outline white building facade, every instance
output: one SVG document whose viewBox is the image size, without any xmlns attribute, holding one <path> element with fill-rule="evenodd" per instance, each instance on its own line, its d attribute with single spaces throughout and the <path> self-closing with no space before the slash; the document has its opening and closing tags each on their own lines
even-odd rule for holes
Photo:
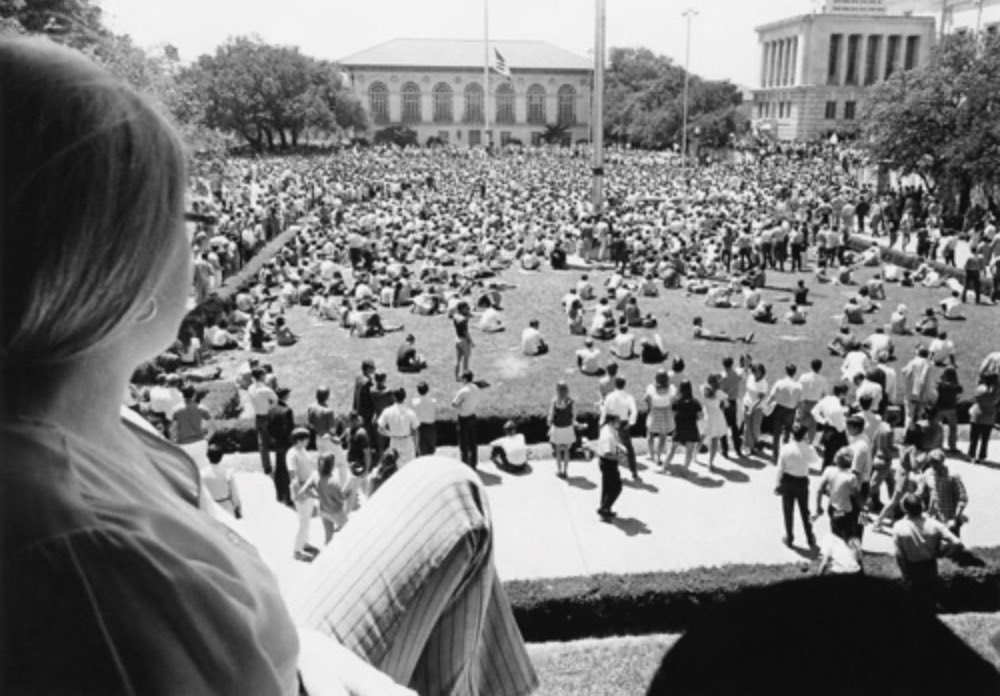
<svg viewBox="0 0 1000 696">
<path fill-rule="evenodd" d="M 482 40 L 397 39 L 337 61 L 348 76 L 355 95 L 365 107 L 373 130 L 403 125 L 416 131 L 420 145 L 435 137 L 446 143 L 470 146 L 505 143 L 514 138 L 525 144 L 539 143 L 548 126 L 563 126 L 565 144 L 589 139 L 593 71 L 589 60 L 541 41 L 491 41 L 488 54 Z M 491 69 L 487 82 L 483 68 L 487 55 L 495 65 L 499 53 L 510 73 L 509 77 Z"/>
<path fill-rule="evenodd" d="M 883 0 L 889 12 L 896 14 L 934 18 L 938 35 L 956 32 L 975 32 L 982 31 L 990 33 L 1000 32 L 1000 0 Z"/>
</svg>

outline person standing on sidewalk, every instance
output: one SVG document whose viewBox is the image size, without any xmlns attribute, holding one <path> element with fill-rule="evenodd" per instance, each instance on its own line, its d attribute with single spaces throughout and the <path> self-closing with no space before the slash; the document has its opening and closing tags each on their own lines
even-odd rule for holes
<svg viewBox="0 0 1000 696">
<path fill-rule="evenodd" d="M 734 361 L 732 357 L 728 356 L 722 360 L 723 370 L 721 377 L 720 386 L 725 395 L 723 411 L 730 435 L 721 439 L 722 454 L 724 458 L 729 458 L 729 440 L 732 441 L 734 457 L 738 458 L 743 456 L 740 412 L 745 390 L 745 377 L 742 371 L 737 371 L 734 367 Z"/>
<path fill-rule="evenodd" d="M 782 445 L 778 455 L 775 493 L 781 497 L 785 534 L 782 542 L 789 547 L 794 546 L 793 517 L 793 507 L 797 505 L 808 545 L 812 549 L 817 545 L 812 528 L 809 512 L 808 496 L 809 490 L 809 472 L 811 465 L 819 459 L 808 440 L 808 427 L 801 422 L 795 424 L 792 430 L 792 440 Z"/>
<path fill-rule="evenodd" d="M 477 412 L 480 395 L 479 390 L 474 381 L 474 374 L 470 371 L 466 370 L 462 375 L 463 384 L 452 399 L 452 406 L 457 412 L 457 434 L 461 461 L 474 469 L 478 469 L 478 453 L 476 427 L 477 423 Z"/>
<path fill-rule="evenodd" d="M 934 607 L 938 586 L 937 558 L 963 548 L 962 542 L 946 525 L 933 518 L 925 516 L 922 502 L 916 494 L 905 494 L 900 504 L 906 516 L 894 524 L 892 532 L 896 560 L 905 585 L 917 599 Z"/>
<path fill-rule="evenodd" d="M 976 304 L 980 304 L 981 292 L 981 274 L 983 267 L 983 261 L 977 250 L 970 245 L 969 253 L 964 265 L 964 270 L 965 274 L 961 296 L 962 303 L 965 303 L 967 294 L 970 290 L 974 291 Z"/>
<path fill-rule="evenodd" d="M 797 410 L 797 419 L 807 427 L 806 441 L 810 443 L 814 442 L 818 427 L 817 421 L 812 414 L 812 410 L 820 400 L 830 393 L 829 383 L 826 377 L 821 374 L 823 364 L 820 359 L 813 359 L 810 364 L 811 370 L 798 377 L 802 389 L 801 398 Z"/>
<path fill-rule="evenodd" d="M 424 380 L 417 384 L 417 395 L 412 401 L 412 407 L 417 416 L 419 422 L 417 440 L 417 450 L 418 456 L 424 456 L 434 454 L 436 450 L 437 401 L 429 395 L 429 386 Z"/>
<path fill-rule="evenodd" d="M 603 521 L 609 521 L 616 515 L 612 509 L 622 490 L 622 482 L 619 467 L 620 454 L 624 449 L 620 441 L 620 419 L 616 413 L 607 413 L 604 417 L 604 422 L 601 427 L 597 445 L 597 451 L 602 480 L 600 498 L 600 505 L 597 512 Z"/>
<path fill-rule="evenodd" d="M 615 389 L 604 398 L 602 410 L 602 415 L 606 418 L 610 413 L 617 416 L 621 444 L 626 451 L 628 464 L 633 480 L 640 481 L 634 447 L 631 440 L 631 427 L 636 423 L 638 412 L 635 400 L 626 390 L 626 381 L 624 377 L 618 376 L 614 380 Z"/>
<path fill-rule="evenodd" d="M 318 503 L 318 480 L 317 465 L 312 456 L 306 449 L 311 434 L 307 428 L 298 427 L 294 429 L 291 435 L 293 446 L 288 450 L 287 459 L 291 474 L 290 479 L 290 492 L 298 517 L 298 525 L 294 543 L 293 554 L 295 560 L 311 562 L 320 549 L 308 543 L 311 520 Z"/>
<path fill-rule="evenodd" d="M 268 426 L 268 416 L 271 408 L 278 404 L 278 398 L 274 391 L 265 384 L 266 371 L 261 367 L 254 367 L 251 372 L 253 381 L 248 388 L 248 394 L 255 417 L 255 427 L 257 435 L 259 453 L 263 472 L 268 476 L 272 475 L 272 466 L 270 456 L 270 452 L 273 447 Z"/>
<path fill-rule="evenodd" d="M 379 433 L 388 439 L 388 447 L 397 450 L 397 466 L 401 467 L 413 460 L 416 456 L 416 440 L 418 428 L 420 424 L 415 412 L 406 405 L 406 391 L 402 388 L 397 388 L 393 393 L 393 404 L 382 411 L 377 422 Z"/>
<path fill-rule="evenodd" d="M 778 380 L 771 389 L 769 400 L 774 406 L 771 416 L 772 420 L 772 452 L 773 460 L 776 464 L 780 447 L 783 441 L 787 441 L 795 421 L 796 411 L 801 400 L 802 387 L 796 379 L 797 367 L 793 364 L 788 364 L 785 369 L 786 376 Z"/>
<path fill-rule="evenodd" d="M 290 479 L 286 456 L 288 451 L 293 446 L 294 416 L 292 409 L 288 406 L 287 400 L 291 390 L 286 387 L 282 387 L 277 390 L 277 402 L 269 411 L 267 417 L 267 429 L 275 451 L 275 459 L 273 477 L 277 500 L 289 506 L 293 505 L 290 490 Z"/>
<path fill-rule="evenodd" d="M 333 437 L 336 420 L 334 411 L 328 404 L 331 390 L 325 386 L 320 386 L 316 392 L 316 402 L 308 407 L 306 416 L 308 425 L 314 437 L 318 455 L 334 451 Z"/>
</svg>

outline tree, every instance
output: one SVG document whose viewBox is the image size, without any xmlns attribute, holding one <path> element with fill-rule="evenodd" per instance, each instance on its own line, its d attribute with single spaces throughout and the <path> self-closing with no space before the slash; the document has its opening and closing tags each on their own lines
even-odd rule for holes
<svg viewBox="0 0 1000 696">
<path fill-rule="evenodd" d="M 666 56 L 659 56 L 645 48 L 611 48 L 607 75 L 604 116 L 606 134 L 612 140 L 630 143 L 638 147 L 661 149 L 680 141 L 683 124 L 683 100 L 685 71 Z M 739 90 L 729 82 L 708 81 L 692 75 L 689 80 L 689 130 L 701 128 L 702 142 L 722 146 L 730 142 L 730 134 L 741 132 L 749 127 L 748 120 L 735 112 L 742 100 Z"/>
<path fill-rule="evenodd" d="M 101 8 L 89 0 L 0 0 L 0 32 L 4 26 L 11 33 L 42 34 L 79 50 L 100 42 L 112 34 L 103 24 L 103 14 Z"/>
<path fill-rule="evenodd" d="M 919 175 L 931 191 L 940 194 L 946 212 L 964 214 L 969 206 L 973 188 L 981 186 L 988 198 L 994 199 L 1000 179 L 1000 37 L 987 34 L 980 36 L 954 34 L 945 37 L 935 48 L 928 64 L 914 70 L 896 73 L 873 90 L 863 109 L 862 140 L 875 160 L 887 163 L 902 173 Z"/>
</svg>

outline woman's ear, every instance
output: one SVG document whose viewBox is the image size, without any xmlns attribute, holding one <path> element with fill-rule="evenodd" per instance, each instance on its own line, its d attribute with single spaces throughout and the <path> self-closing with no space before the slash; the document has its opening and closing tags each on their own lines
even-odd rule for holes
<svg viewBox="0 0 1000 696">
<path fill-rule="evenodd" d="M 158 305 L 155 298 L 151 298 L 136 317 L 136 323 L 146 323 L 150 321 L 157 315 L 158 309 Z"/>
</svg>

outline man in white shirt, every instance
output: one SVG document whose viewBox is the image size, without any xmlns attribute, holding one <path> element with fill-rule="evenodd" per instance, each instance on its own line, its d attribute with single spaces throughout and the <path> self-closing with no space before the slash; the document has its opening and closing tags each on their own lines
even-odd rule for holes
<svg viewBox="0 0 1000 696">
<path fill-rule="evenodd" d="M 599 360 L 601 353 L 600 349 L 594 347 L 594 340 L 588 337 L 584 342 L 584 347 L 577 350 L 576 355 L 577 363 L 578 367 L 583 374 L 590 375 L 598 375 L 601 371 Z"/>
<path fill-rule="evenodd" d="M 884 327 L 878 327 L 863 343 L 863 347 L 867 348 L 869 355 L 872 360 L 878 360 L 879 356 L 884 354 L 890 357 L 894 357 L 894 346 L 891 337 L 885 331 Z"/>
<path fill-rule="evenodd" d="M 956 366 L 955 351 L 955 345 L 953 341 L 949 339 L 946 331 L 939 331 L 938 336 L 932 340 L 929 346 L 930 358 L 936 365 Z"/>
<path fill-rule="evenodd" d="M 248 389 L 248 394 L 255 417 L 255 423 L 258 440 L 258 445 L 262 467 L 265 474 L 270 475 L 272 470 L 270 458 L 271 440 L 268 428 L 268 413 L 272 407 L 277 405 L 278 401 L 277 395 L 270 387 L 265 384 L 266 372 L 262 367 L 254 367 L 252 371 L 253 382 Z"/>
<path fill-rule="evenodd" d="M 538 356 L 548 353 L 548 347 L 543 338 L 539 329 L 539 320 L 533 319 L 529 322 L 529 326 L 522 331 L 521 342 L 521 350 L 524 355 L 531 356 Z"/>
<path fill-rule="evenodd" d="M 939 302 L 943 316 L 948 319 L 955 319 L 961 317 L 961 309 L 962 301 L 958 291 L 952 291 L 951 296 Z"/>
<path fill-rule="evenodd" d="M 492 303 L 484 311 L 480 318 L 478 325 L 479 329 L 488 333 L 496 333 L 504 330 L 504 325 L 499 311 Z"/>
<path fill-rule="evenodd" d="M 636 454 L 631 440 L 630 429 L 636 422 L 638 413 L 635 399 L 625 391 L 626 381 L 624 377 L 619 376 L 614 379 L 614 389 L 604 397 L 602 408 L 602 419 L 609 414 L 617 416 L 619 423 L 619 434 L 622 446 L 625 448 L 628 459 L 628 464 L 634 481 L 641 481 L 637 471 Z"/>
<path fill-rule="evenodd" d="M 416 455 L 416 437 L 420 422 L 416 414 L 412 409 L 405 405 L 406 393 L 403 388 L 398 388 L 393 393 L 394 403 L 382 411 L 377 420 L 378 431 L 389 440 L 389 447 L 395 449 L 398 455 L 397 466 L 401 467 L 414 459 Z"/>
<path fill-rule="evenodd" d="M 820 441 L 823 448 L 823 469 L 828 468 L 833 462 L 837 450 L 847 445 L 846 426 L 846 419 L 847 415 L 845 401 L 848 390 L 847 384 L 837 382 L 834 386 L 831 394 L 822 398 L 812 410 L 812 416 L 823 429 Z"/>
<path fill-rule="evenodd" d="M 507 421 L 504 425 L 504 436 L 495 440 L 491 444 L 491 459 L 498 468 L 513 471 L 523 471 L 527 462 L 528 451 L 524 435 L 516 432 L 516 426 L 513 421 Z"/>
<path fill-rule="evenodd" d="M 593 285 L 589 279 L 588 275 L 584 274 L 578 282 L 576 288 L 576 293 L 582 301 L 592 300 L 595 294 L 595 290 Z"/>
<path fill-rule="evenodd" d="M 820 374 L 824 363 L 818 359 L 812 359 L 810 371 L 803 374 L 798 378 L 802 389 L 801 396 L 797 411 L 798 420 L 806 426 L 808 432 L 806 441 L 810 443 L 814 440 L 818 426 L 812 415 L 812 410 L 820 400 L 829 393 L 829 383 L 826 377 Z"/>
<path fill-rule="evenodd" d="M 436 436 L 437 404 L 436 400 L 428 395 L 429 387 L 424 380 L 417 384 L 417 395 L 412 401 L 412 407 L 417 417 L 419 423 L 417 431 L 417 446 L 418 456 L 424 456 L 434 454 L 436 450 Z"/>
<path fill-rule="evenodd" d="M 797 504 L 805 534 L 809 547 L 813 548 L 816 544 L 810 520 L 808 499 L 810 466 L 818 460 L 816 453 L 806 439 L 808 432 L 807 425 L 798 422 L 792 429 L 792 439 L 781 446 L 777 459 L 776 492 L 781 496 L 785 534 L 782 542 L 789 547 L 794 546 L 793 519 L 793 508 Z"/>
<path fill-rule="evenodd" d="M 610 350 L 612 354 L 621 359 L 631 359 L 636 357 L 635 348 L 635 336 L 630 330 L 629 325 L 623 324 L 619 327 L 619 333 L 615 338 Z"/>
<path fill-rule="evenodd" d="M 480 394 L 478 388 L 474 382 L 474 374 L 470 371 L 466 370 L 461 376 L 463 383 L 452 400 L 452 406 L 457 412 L 457 425 L 460 454 L 461 460 L 473 469 L 478 469 L 478 447 L 476 438 L 477 412 Z"/>
</svg>

